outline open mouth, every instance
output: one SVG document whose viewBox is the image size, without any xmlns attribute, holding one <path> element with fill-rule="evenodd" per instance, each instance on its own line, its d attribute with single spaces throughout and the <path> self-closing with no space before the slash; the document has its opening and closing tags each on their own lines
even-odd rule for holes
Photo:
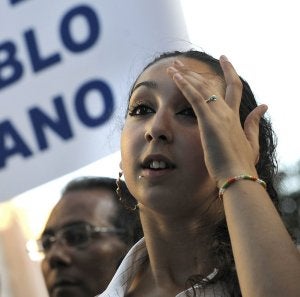
<svg viewBox="0 0 300 297">
<path fill-rule="evenodd" d="M 167 169 L 171 169 L 175 168 L 175 166 L 171 161 L 166 158 L 162 157 L 152 158 L 154 157 L 148 157 L 143 161 L 142 166 L 143 169 L 160 170 Z"/>
</svg>

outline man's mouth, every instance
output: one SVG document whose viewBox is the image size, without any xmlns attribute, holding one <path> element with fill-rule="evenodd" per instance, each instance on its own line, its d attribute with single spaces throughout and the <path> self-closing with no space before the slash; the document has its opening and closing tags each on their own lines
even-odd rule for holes
<svg viewBox="0 0 300 297">
<path fill-rule="evenodd" d="M 53 287 L 53 290 L 63 288 L 72 287 L 79 286 L 79 284 L 73 281 L 67 280 L 63 280 L 56 282 Z"/>
</svg>

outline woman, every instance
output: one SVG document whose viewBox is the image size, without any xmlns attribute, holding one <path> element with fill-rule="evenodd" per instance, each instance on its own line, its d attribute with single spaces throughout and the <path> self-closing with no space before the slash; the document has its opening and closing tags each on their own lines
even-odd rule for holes
<svg viewBox="0 0 300 297">
<path fill-rule="evenodd" d="M 277 196 L 272 184 L 275 170 L 273 134 L 270 125 L 263 117 L 267 109 L 266 105 L 257 105 L 248 84 L 240 78 L 226 57 L 221 55 L 220 62 L 202 51 L 164 53 L 145 68 L 136 81 L 131 91 L 127 114 L 121 140 L 121 165 L 128 188 L 137 200 L 144 232 L 144 239 L 137 243 L 126 257 L 108 288 L 101 296 L 165 296 L 240 296 L 249 297 L 300 296 L 300 256 L 281 220 L 276 208 Z"/>
</svg>

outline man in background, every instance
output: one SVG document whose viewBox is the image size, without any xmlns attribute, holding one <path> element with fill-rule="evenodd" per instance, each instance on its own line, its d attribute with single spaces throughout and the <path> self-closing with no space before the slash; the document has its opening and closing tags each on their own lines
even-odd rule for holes
<svg viewBox="0 0 300 297">
<path fill-rule="evenodd" d="M 61 198 L 52 211 L 40 238 L 37 243 L 44 254 L 42 262 L 42 271 L 50 297 L 92 297 L 103 292 L 109 283 L 122 259 L 133 244 L 142 237 L 138 213 L 137 211 L 130 211 L 119 202 L 116 192 L 116 179 L 100 177 L 83 177 L 72 181 L 66 185 Z M 130 203 L 135 203 L 133 198 L 127 191 L 123 191 L 124 198 Z M 124 181 L 122 187 L 125 187 Z"/>
</svg>

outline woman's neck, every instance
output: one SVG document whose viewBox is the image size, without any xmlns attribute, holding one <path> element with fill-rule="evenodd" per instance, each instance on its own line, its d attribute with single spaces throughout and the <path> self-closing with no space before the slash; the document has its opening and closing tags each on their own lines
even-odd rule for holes
<svg viewBox="0 0 300 297">
<path fill-rule="evenodd" d="M 208 223 L 209 220 L 201 216 L 201 222 L 207 222 L 202 224 L 193 216 L 175 218 L 155 213 L 154 217 L 147 211 L 141 210 L 141 218 L 145 234 L 145 240 L 149 257 L 149 266 L 145 273 L 153 280 L 153 285 L 156 287 L 170 286 L 171 287 L 185 289 L 188 278 L 193 275 L 201 275 L 204 277 L 212 272 L 215 266 L 215 262 L 212 253 L 211 248 L 213 240 L 214 224 Z"/>
</svg>

